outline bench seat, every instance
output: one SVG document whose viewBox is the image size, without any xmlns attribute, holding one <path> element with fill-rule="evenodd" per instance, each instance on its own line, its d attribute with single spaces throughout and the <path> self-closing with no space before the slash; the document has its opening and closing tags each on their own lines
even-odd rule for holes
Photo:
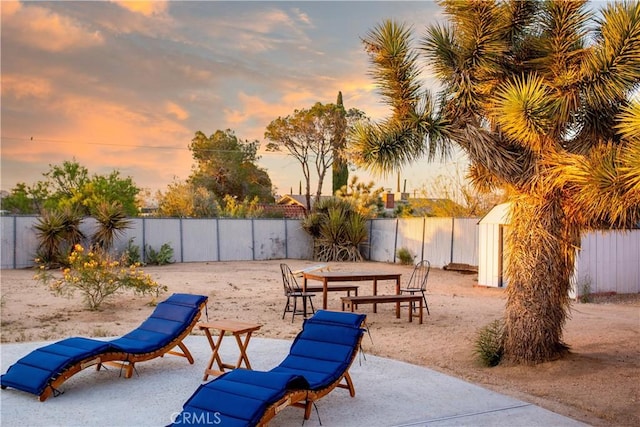
<svg viewBox="0 0 640 427">
<path fill-rule="evenodd" d="M 327 292 L 347 292 L 347 296 L 351 296 L 351 292 L 353 291 L 356 297 L 358 294 L 358 285 L 351 285 L 342 284 L 338 285 L 327 285 Z M 323 285 L 306 285 L 306 292 L 313 293 L 323 293 Z"/>
<path fill-rule="evenodd" d="M 421 295 L 409 295 L 403 294 L 399 295 L 379 295 L 351 296 L 341 297 L 342 303 L 342 310 L 348 309 L 353 313 L 359 304 L 396 303 L 396 318 L 400 318 L 400 303 L 404 302 L 408 302 L 408 319 L 411 323 L 414 317 L 418 317 L 421 325 L 423 322 L 423 301 Z M 419 303 L 419 309 L 417 315 L 413 309 L 415 303 Z"/>
</svg>

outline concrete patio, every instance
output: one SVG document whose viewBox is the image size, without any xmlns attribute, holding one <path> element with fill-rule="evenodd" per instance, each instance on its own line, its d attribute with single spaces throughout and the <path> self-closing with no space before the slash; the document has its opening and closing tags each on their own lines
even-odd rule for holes
<svg viewBox="0 0 640 427">
<path fill-rule="evenodd" d="M 584 424 L 533 405 L 422 367 L 364 354 L 357 357 L 350 371 L 356 388 L 356 397 L 351 399 L 345 389 L 337 389 L 318 402 L 309 421 L 304 422 L 305 426 L 363 426 L 581 426 Z M 137 365 L 138 374 L 129 380 L 120 377 L 116 368 L 98 372 L 90 368 L 74 376 L 63 385 L 64 394 L 41 403 L 35 396 L 14 390 L 2 390 L 1 395 L 0 424 L 8 426 L 162 426 L 171 423 L 180 411 L 183 404 L 201 383 L 203 370 L 211 351 L 203 336 L 189 336 L 185 341 L 195 359 L 195 365 L 190 365 L 182 358 L 168 356 Z M 247 351 L 254 370 L 267 370 L 275 366 L 285 357 L 290 345 L 290 341 L 258 338 L 253 338 Z M 33 349 L 46 343 L 3 344 L 1 348 L 2 373 L 15 361 Z M 270 426 L 294 426 L 303 424 L 302 410 L 290 407 L 284 410 L 271 422 Z M 238 353 L 233 340 L 224 340 L 221 352 L 224 361 L 236 361 Z"/>
</svg>

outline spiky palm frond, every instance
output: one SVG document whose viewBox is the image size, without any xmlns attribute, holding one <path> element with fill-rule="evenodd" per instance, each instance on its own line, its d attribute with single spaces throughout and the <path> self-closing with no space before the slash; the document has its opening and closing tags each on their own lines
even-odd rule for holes
<svg viewBox="0 0 640 427">
<path fill-rule="evenodd" d="M 496 95 L 497 101 L 492 110 L 496 121 L 508 137 L 524 145 L 534 152 L 539 153 L 547 147 L 545 143 L 549 141 L 548 134 L 554 126 L 557 107 L 552 89 L 547 86 L 542 78 L 533 74 L 519 77 L 514 80 L 506 82 L 498 91 Z"/>
<path fill-rule="evenodd" d="M 620 100 L 625 98 L 630 87 L 637 87 L 640 83 L 640 2 L 623 2 L 610 4 L 603 10 L 602 17 L 598 22 L 599 28 L 597 43 L 584 58 L 582 72 L 582 89 L 585 101 L 590 106 L 597 108 L 607 104 L 614 100 Z"/>
<path fill-rule="evenodd" d="M 124 233 L 124 230 L 130 226 L 131 221 L 127 219 L 121 204 L 116 202 L 112 203 L 104 202 L 98 205 L 94 214 L 94 218 L 96 219 L 98 226 L 92 237 L 92 244 L 101 249 L 107 251 L 111 248 L 116 238 Z"/>
<path fill-rule="evenodd" d="M 619 169 L 620 177 L 627 189 L 631 201 L 635 200 L 638 206 L 640 206 L 640 99 L 635 99 L 632 103 L 623 109 L 619 117 L 618 123 L 616 127 L 620 133 L 622 140 L 627 143 L 622 147 L 620 155 L 620 165 Z"/>
<path fill-rule="evenodd" d="M 598 146 L 587 155 L 560 155 L 552 157 L 547 163 L 551 169 L 546 182 L 547 187 L 561 189 L 572 196 L 564 202 L 567 213 L 576 220 L 588 227 L 601 228 L 610 226 L 616 228 L 634 226 L 640 219 L 640 167 L 638 162 L 629 169 L 629 161 L 634 162 L 640 158 L 640 149 L 632 145 L 625 148 L 612 144 Z"/>
<path fill-rule="evenodd" d="M 387 21 L 377 26 L 362 40 L 369 55 L 375 67 L 371 72 L 372 77 L 380 86 L 381 94 L 386 103 L 392 107 L 398 117 L 404 117 L 414 110 L 420 96 L 421 88 L 418 79 L 420 72 L 417 60 L 417 55 L 412 48 L 411 28 L 393 21 Z"/>
<path fill-rule="evenodd" d="M 355 154 L 352 159 L 358 164 L 380 174 L 385 174 L 398 170 L 407 163 L 424 155 L 431 159 L 440 156 L 446 157 L 449 152 L 450 143 L 443 129 L 449 126 L 448 122 L 439 114 L 441 110 L 440 100 L 434 100 L 428 92 L 423 92 L 420 86 L 417 53 L 412 47 L 409 29 L 390 21 L 386 21 L 369 33 L 363 42 L 374 66 L 372 74 L 379 86 L 382 96 L 392 108 L 393 114 L 388 120 L 378 123 L 361 122 L 352 128 L 349 138 L 350 151 Z"/>
</svg>

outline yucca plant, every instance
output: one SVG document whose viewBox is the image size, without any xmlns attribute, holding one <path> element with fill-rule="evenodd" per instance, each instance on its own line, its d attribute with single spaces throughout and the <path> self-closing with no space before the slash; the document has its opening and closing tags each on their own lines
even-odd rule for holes
<svg viewBox="0 0 640 427">
<path fill-rule="evenodd" d="M 70 208 L 66 208 L 60 211 L 43 211 L 41 215 L 34 226 L 39 243 L 36 256 L 39 263 L 46 265 L 48 268 L 57 267 L 66 263 L 66 257 L 69 253 L 74 245 L 80 242 L 84 239 L 84 235 L 80 229 L 80 223 L 83 217 L 78 212 Z"/>
<path fill-rule="evenodd" d="M 480 329 L 476 338 L 475 345 L 475 352 L 478 359 L 482 365 L 489 367 L 497 366 L 501 361 L 504 351 L 504 329 L 503 322 L 497 319 Z"/>
<path fill-rule="evenodd" d="M 506 238 L 508 295 L 504 319 L 504 359 L 517 363 L 537 363 L 555 359 L 568 351 L 561 334 L 569 311 L 570 279 L 582 231 L 594 228 L 635 226 L 640 220 L 640 61 L 640 2 L 610 2 L 603 6 L 597 19 L 585 1 L 500 1 L 444 0 L 439 2 L 449 22 L 429 27 L 416 50 L 409 27 L 389 20 L 375 27 L 362 41 L 373 65 L 371 73 L 392 113 L 386 120 L 369 125 L 362 122 L 350 137 L 358 163 L 375 171 L 392 172 L 422 156 L 432 160 L 448 153 L 454 144 L 465 152 L 470 162 L 469 177 L 478 189 L 501 189 L 511 195 L 510 232 Z M 422 53 L 443 90 L 436 96 L 425 90 L 420 80 Z"/>
<path fill-rule="evenodd" d="M 121 204 L 115 202 L 111 203 L 107 202 L 102 202 L 97 207 L 93 215 L 98 224 L 98 227 L 92 237 L 92 245 L 104 251 L 109 251 L 113 245 L 115 239 L 123 234 L 125 229 L 129 228 L 131 221 L 127 219 Z"/>
<path fill-rule="evenodd" d="M 361 261 L 362 257 L 359 251 L 359 245 L 367 239 L 366 220 L 362 215 L 357 212 L 349 202 L 338 198 L 330 198 L 316 203 L 313 211 L 303 221 L 302 226 L 314 239 L 314 259 L 321 261 Z"/>
</svg>

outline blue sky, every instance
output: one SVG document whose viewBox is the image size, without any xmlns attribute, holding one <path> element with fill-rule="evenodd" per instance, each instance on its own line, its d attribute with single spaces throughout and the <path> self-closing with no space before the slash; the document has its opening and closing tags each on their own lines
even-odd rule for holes
<svg viewBox="0 0 640 427">
<path fill-rule="evenodd" d="M 10 190 L 18 182 L 34 183 L 52 165 L 74 158 L 92 173 L 106 174 L 116 169 L 150 191 L 163 190 L 175 179 L 186 180 L 194 162 L 187 147 L 197 130 L 209 135 L 219 129 L 233 129 L 239 138 L 262 141 L 266 126 L 276 118 L 316 103 L 333 103 L 341 90 L 346 108 L 359 108 L 376 120 L 387 113 L 368 74 L 368 61 L 360 39 L 386 18 L 413 25 L 419 37 L 426 26 L 441 18 L 438 6 L 432 2 L 329 2 L 204 2 L 127 2 L 105 1 L 81 2 L 2 2 L 1 53 L 2 96 L 1 103 L 2 165 L 2 190 Z M 302 176 L 298 162 L 284 154 L 263 153 L 259 164 L 267 170 L 279 194 L 296 191 Z M 460 159 L 441 165 L 420 161 L 401 172 L 408 192 L 421 187 L 432 177 L 454 168 Z M 395 190 L 397 176 L 378 178 L 357 170 L 350 173 Z M 424 74 L 426 85 L 431 84 L 428 73 Z"/>
</svg>

